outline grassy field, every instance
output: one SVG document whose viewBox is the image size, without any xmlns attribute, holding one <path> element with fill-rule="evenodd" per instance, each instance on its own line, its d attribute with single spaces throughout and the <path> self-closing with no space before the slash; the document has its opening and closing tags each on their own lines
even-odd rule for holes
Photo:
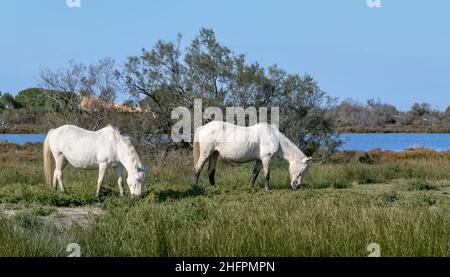
<svg viewBox="0 0 450 277">
<path fill-rule="evenodd" d="M 120 197 L 111 171 L 102 189 L 100 204 L 94 199 L 96 171 L 80 171 L 68 167 L 65 172 L 66 194 L 51 191 L 43 182 L 39 145 L 14 146 L 2 144 L 0 175 L 0 231 L 0 256 L 67 256 L 66 245 L 75 241 L 81 246 L 81 256 L 368 256 L 367 245 L 374 242 L 380 244 L 382 256 L 450 256 L 450 153 L 419 150 L 400 153 L 375 151 L 368 153 L 358 152 L 336 153 L 328 163 L 313 165 L 307 174 L 304 187 L 294 191 L 290 189 L 286 162 L 276 160 L 273 165 L 271 190 L 264 193 L 262 176 L 253 188 L 248 185 L 253 164 L 233 165 L 219 162 L 215 188 L 209 185 L 204 171 L 199 187 L 191 188 L 192 167 L 190 153 L 145 157 L 151 171 L 142 198 Z M 87 223 L 64 225 L 56 224 L 60 218 L 57 207 L 82 207 L 87 210 L 102 209 L 102 214 L 90 216 Z"/>
</svg>

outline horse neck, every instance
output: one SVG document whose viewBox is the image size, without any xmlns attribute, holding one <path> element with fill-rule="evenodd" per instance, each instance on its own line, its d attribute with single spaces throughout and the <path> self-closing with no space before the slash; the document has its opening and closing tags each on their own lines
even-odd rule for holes
<svg viewBox="0 0 450 277">
<path fill-rule="evenodd" d="M 284 136 L 281 132 L 279 136 L 280 140 L 280 144 L 281 150 L 283 156 L 290 164 L 296 161 L 306 158 L 306 155 L 291 141 L 285 136 Z"/>
<path fill-rule="evenodd" d="M 142 164 L 136 151 L 133 146 L 127 143 L 121 138 L 119 143 L 118 144 L 118 158 L 127 171 L 127 172 L 131 173 L 136 172 L 138 168 L 142 167 Z"/>
</svg>

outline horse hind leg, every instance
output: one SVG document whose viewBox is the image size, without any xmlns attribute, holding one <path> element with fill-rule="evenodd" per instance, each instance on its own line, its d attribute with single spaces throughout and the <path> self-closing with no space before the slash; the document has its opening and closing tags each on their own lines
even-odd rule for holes
<svg viewBox="0 0 450 277">
<path fill-rule="evenodd" d="M 60 191 L 63 192 L 65 192 L 63 180 L 62 170 L 64 169 L 65 165 L 65 158 L 64 156 L 60 154 L 55 157 L 55 167 L 53 179 L 52 189 L 55 190 L 56 188 L 56 183 L 58 183 Z"/>
<path fill-rule="evenodd" d="M 198 184 L 198 180 L 202 169 L 204 165 L 204 164 L 208 158 L 209 157 L 202 157 L 202 155 L 200 155 L 199 159 L 195 167 L 195 173 L 193 177 L 193 185 L 197 185 Z"/>
<path fill-rule="evenodd" d="M 211 155 L 213 151 L 213 148 L 208 145 L 208 149 L 202 149 L 200 146 L 200 152 L 198 160 L 194 166 L 195 168 L 195 173 L 192 180 L 193 185 L 197 185 L 198 184 L 198 180 L 202 169 L 205 163 Z"/>
<path fill-rule="evenodd" d="M 51 186 L 52 191 L 55 191 L 57 187 L 58 179 L 57 174 L 61 174 L 57 172 L 57 169 L 55 169 L 53 175 L 52 188 Z"/>
<path fill-rule="evenodd" d="M 216 151 L 210 156 L 209 161 L 208 173 L 209 179 L 210 184 L 214 186 L 215 184 L 215 171 L 219 153 Z"/>
<path fill-rule="evenodd" d="M 258 160 L 259 161 L 256 161 L 254 169 L 252 175 L 251 180 L 250 182 L 253 187 L 255 183 L 255 182 L 262 167 L 262 162 Z"/>
</svg>

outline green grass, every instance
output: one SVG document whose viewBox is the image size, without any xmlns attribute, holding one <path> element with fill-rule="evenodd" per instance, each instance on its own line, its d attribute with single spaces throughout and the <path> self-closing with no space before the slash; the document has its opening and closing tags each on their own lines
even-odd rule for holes
<svg viewBox="0 0 450 277">
<path fill-rule="evenodd" d="M 271 191 L 263 191 L 263 178 L 259 177 L 255 187 L 250 187 L 249 182 L 252 165 L 231 165 L 220 162 L 217 170 L 215 187 L 209 186 L 205 172 L 201 175 L 200 186 L 192 188 L 190 184 L 192 173 L 190 158 L 170 155 L 165 160 L 155 159 L 149 161 L 150 173 L 142 198 L 120 197 L 111 171 L 102 189 L 100 206 L 106 211 L 104 215 L 92 216 L 87 226 L 56 227 L 51 218 L 55 213 L 55 207 L 96 207 L 95 191 L 96 171 L 84 171 L 67 168 L 64 176 L 68 193 L 53 192 L 44 184 L 40 164 L 10 164 L 0 169 L 0 202 L 2 206 L 22 210 L 13 216 L 0 218 L 0 256 L 64 256 L 66 244 L 74 242 L 80 244 L 82 256 L 367 256 L 366 246 L 373 242 L 380 244 L 382 256 L 450 256 L 450 250 L 450 164 L 444 161 L 422 160 L 409 160 L 392 163 L 367 164 L 354 162 L 345 164 L 320 164 L 312 166 L 305 179 L 305 185 L 299 190 L 290 190 L 286 162 L 274 161 L 271 174 Z"/>
</svg>

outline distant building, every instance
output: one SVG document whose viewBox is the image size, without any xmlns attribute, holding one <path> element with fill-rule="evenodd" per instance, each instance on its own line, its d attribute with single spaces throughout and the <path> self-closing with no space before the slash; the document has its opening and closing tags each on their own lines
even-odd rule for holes
<svg viewBox="0 0 450 277">
<path fill-rule="evenodd" d="M 142 112 L 142 109 L 139 107 L 133 107 L 131 106 L 118 103 L 108 102 L 103 102 L 100 100 L 93 99 L 92 97 L 83 97 L 79 105 L 80 108 L 86 110 L 95 111 L 99 109 L 99 107 L 104 107 L 115 110 L 121 112 L 130 112 L 128 113 Z"/>
</svg>

